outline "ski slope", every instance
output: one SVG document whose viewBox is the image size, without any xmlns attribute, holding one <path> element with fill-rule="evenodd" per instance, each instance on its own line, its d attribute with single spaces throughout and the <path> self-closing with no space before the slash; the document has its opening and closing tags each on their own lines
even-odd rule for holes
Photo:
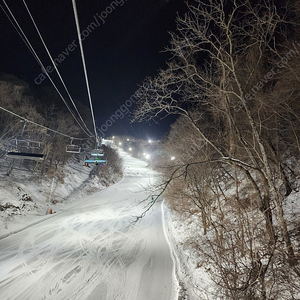
<svg viewBox="0 0 300 300">
<path fill-rule="evenodd" d="M 78 203 L 59 213 L 53 215 L 42 223 L 30 227 L 18 233 L 0 240 L 0 300 L 31 300 L 62 299 L 115 300 L 119 299 L 126 300 L 172 300 L 177 298 L 176 288 L 174 282 L 174 267 L 169 247 L 164 234 L 162 218 L 161 203 L 156 203 L 155 208 L 140 221 L 134 225 L 134 217 L 142 212 L 142 207 L 136 204 L 149 196 L 149 192 L 145 191 L 144 187 L 154 180 L 155 173 L 146 167 L 146 163 L 133 158 L 122 152 L 124 160 L 124 179 L 118 183 L 93 196 Z"/>
</svg>

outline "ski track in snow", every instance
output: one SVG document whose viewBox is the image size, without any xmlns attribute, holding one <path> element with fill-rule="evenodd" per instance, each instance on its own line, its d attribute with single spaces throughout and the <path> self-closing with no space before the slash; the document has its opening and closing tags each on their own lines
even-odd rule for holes
<svg viewBox="0 0 300 300">
<path fill-rule="evenodd" d="M 157 204 L 154 210 L 139 222 L 134 224 L 134 217 L 142 212 L 142 206 L 136 206 L 137 201 L 144 200 L 149 194 L 140 187 L 146 185 L 153 179 L 154 173 L 146 168 L 145 163 L 124 155 L 125 163 L 125 178 L 117 184 L 89 198 L 69 210 L 41 223 L 0 241 L 0 299 L 5 300 L 32 300 L 65 299 L 70 300 L 81 299 L 103 299 L 142 300 L 175 299 L 173 265 L 169 248 L 166 242 L 162 226 L 161 206 Z"/>
</svg>

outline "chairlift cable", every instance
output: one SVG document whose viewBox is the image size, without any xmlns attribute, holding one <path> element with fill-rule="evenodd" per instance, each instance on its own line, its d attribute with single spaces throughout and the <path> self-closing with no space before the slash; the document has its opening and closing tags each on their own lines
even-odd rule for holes
<svg viewBox="0 0 300 300">
<path fill-rule="evenodd" d="M 19 31 L 19 30 L 13 22 L 12 20 L 2 5 L 0 5 L 1 9 L 2 9 L 6 16 L 9 20 L 12 25 L 15 29 L 23 41 L 26 45 L 29 50 L 35 58 L 37 61 L 38 59 L 33 51 L 30 47 L 25 39 Z"/>
<path fill-rule="evenodd" d="M 91 135 L 92 135 L 83 119 L 78 110 L 74 102 L 72 97 L 69 92 L 61 75 L 53 59 L 45 42 L 41 34 L 27 5 L 25 1 L 26 0 L 23 0 L 23 2 L 29 15 L 38 34 L 42 42 L 51 61 L 64 87 L 68 96 L 76 111 L 82 123 L 90 134 Z"/>
<path fill-rule="evenodd" d="M 94 127 L 96 143 L 98 147 L 98 137 L 95 120 L 93 109 L 92 101 L 91 96 L 89 82 L 88 77 L 85 60 L 84 52 L 82 42 L 80 35 L 80 28 L 79 21 L 76 4 L 76 0 L 72 0 L 73 7 L 75 20 L 76 24 L 77 31 L 80 48 L 83 66 L 85 78 L 87 89 L 90 105 L 91 113 Z"/>
<path fill-rule="evenodd" d="M 27 38 L 25 33 L 24 32 L 8 6 L 5 1 L 6 0 L 3 0 L 4 3 L 6 7 L 13 19 L 16 25 L 17 25 L 19 29 L 15 26 L 11 19 L 8 17 L 10 21 L 19 34 L 26 45 L 34 56 L 38 63 L 41 67 L 42 69 L 46 69 L 45 68 L 39 57 L 35 51 L 33 47 Z M 62 95 L 59 91 L 55 84 L 47 72 L 45 73 L 52 84 L 63 101 L 71 114 L 77 123 L 86 135 L 91 136 L 89 137 L 93 136 L 91 135 L 84 130 L 79 122 Z M 1 7 L 5 14 L 8 16 L 2 6 Z"/>
<path fill-rule="evenodd" d="M 45 68 L 39 57 L 35 51 L 33 47 L 27 38 L 25 33 L 24 32 L 8 6 L 5 1 L 6 0 L 3 0 L 4 3 L 6 7 L 13 19 L 15 23 L 18 26 L 18 30 L 17 28 L 12 21 L 11 18 L 7 17 L 12 24 L 33 55 L 42 69 L 46 69 Z M 44 74 L 46 74 L 52 84 L 70 112 L 73 117 L 85 134 L 91 137 L 91 135 L 87 133 L 81 125 L 72 111 L 68 105 L 65 101 L 64 98 L 47 72 Z M 5 14 L 8 16 L 2 6 L 1 7 Z"/>
<path fill-rule="evenodd" d="M 46 69 L 45 68 L 39 57 L 35 51 L 33 47 L 27 38 L 25 33 L 24 32 L 8 6 L 5 1 L 6 0 L 2 0 L 10 14 L 18 28 L 15 26 L 11 18 L 8 18 L 24 42 L 31 52 L 42 69 Z M 90 137 L 92 136 L 91 134 L 86 132 L 85 130 L 79 122 L 77 118 L 72 111 L 62 95 L 53 81 L 49 75 L 48 72 L 44 72 L 52 84 L 63 101 L 71 114 L 77 123 L 86 135 Z M 7 14 L 2 6 L 1 7 L 2 9 L 5 13 L 7 16 Z M 24 40 L 25 38 L 26 42 Z"/>
</svg>

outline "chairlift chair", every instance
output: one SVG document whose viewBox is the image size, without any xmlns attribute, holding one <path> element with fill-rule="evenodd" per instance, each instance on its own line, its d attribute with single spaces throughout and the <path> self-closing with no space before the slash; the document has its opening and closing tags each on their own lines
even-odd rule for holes
<svg viewBox="0 0 300 300">
<path fill-rule="evenodd" d="M 96 156 L 97 157 L 105 155 L 103 154 L 103 150 L 101 149 L 94 149 L 93 151 L 92 149 L 91 156 Z"/>
<path fill-rule="evenodd" d="M 86 159 L 85 162 L 88 163 L 106 163 L 106 160 L 102 160 L 98 159 L 100 160 L 94 159 Z"/>
<path fill-rule="evenodd" d="M 11 158 L 18 159 L 39 160 L 44 160 L 44 154 L 42 153 L 45 147 L 43 142 L 26 139 L 23 137 L 16 137 L 15 139 L 9 140 L 7 145 L 6 146 L 6 152 L 7 150 L 6 156 Z M 37 149 L 38 151 L 40 153 L 37 153 Z"/>
<path fill-rule="evenodd" d="M 35 149 L 42 150 L 46 147 L 44 147 L 44 142 L 28 139 L 21 137 L 19 138 L 17 137 L 14 138 L 7 141 L 6 145 L 12 149 L 19 152 L 23 151 L 25 149 Z"/>
<path fill-rule="evenodd" d="M 6 156 L 11 158 L 18 159 L 36 160 L 44 160 L 44 154 L 33 153 L 19 152 L 7 152 Z"/>
<path fill-rule="evenodd" d="M 81 146 L 74 144 L 73 143 L 73 138 L 71 138 L 71 140 L 70 144 L 66 146 L 66 152 L 68 153 L 72 153 L 77 154 L 81 152 Z"/>
<path fill-rule="evenodd" d="M 81 147 L 77 145 L 75 145 L 71 143 L 72 144 L 67 145 L 66 148 L 66 152 L 68 153 L 72 153 L 77 154 L 81 152 Z"/>
<path fill-rule="evenodd" d="M 106 160 L 98 159 L 86 159 L 85 161 L 85 165 L 87 165 L 91 163 L 95 163 L 95 165 L 98 165 L 103 166 L 101 165 L 106 164 Z"/>
</svg>

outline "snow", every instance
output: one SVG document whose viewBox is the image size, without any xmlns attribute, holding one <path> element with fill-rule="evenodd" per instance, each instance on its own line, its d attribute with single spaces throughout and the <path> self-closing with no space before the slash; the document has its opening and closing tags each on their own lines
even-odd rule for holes
<svg viewBox="0 0 300 300">
<path fill-rule="evenodd" d="M 91 176 L 91 168 L 86 168 L 75 159 L 71 159 L 64 169 L 64 177 L 60 174 L 56 174 L 53 179 L 45 178 L 41 179 L 36 175 L 34 175 L 27 171 L 16 169 L 10 176 L 6 176 L 4 168 L 1 168 L 0 181 L 0 205 L 5 207 L 8 206 L 11 208 L 0 211 L 0 236 L 6 236 L 19 230 L 32 223 L 38 222 L 41 218 L 41 216 L 45 216 L 48 208 L 52 208 L 55 212 L 63 210 L 69 205 L 81 199 L 85 196 L 93 192 L 101 190 L 105 188 L 96 176 Z M 24 195 L 30 196 L 30 201 L 23 201 Z"/>
<path fill-rule="evenodd" d="M 207 251 L 210 252 L 209 245 L 204 245 L 205 241 L 201 221 L 201 217 L 196 214 L 187 218 L 180 213 L 170 210 L 166 204 L 164 207 L 166 218 L 168 220 L 166 229 L 173 251 L 173 255 L 176 262 L 176 273 L 180 287 L 179 294 L 182 299 L 194 300 L 199 299 L 216 300 L 227 299 L 222 297 L 222 292 L 212 279 L 215 272 L 214 265 L 206 263 L 201 256 L 201 252 L 195 246 L 197 243 Z M 299 202 L 300 198 L 300 193 L 294 190 L 290 195 L 285 198 L 283 205 L 284 212 L 287 223 L 295 249 L 300 249 L 299 239 L 299 226 L 300 208 Z M 236 215 L 231 212 L 230 207 L 227 207 L 228 210 L 226 214 L 227 218 L 233 222 L 237 222 Z M 230 188 L 226 190 L 226 196 L 234 194 L 234 189 Z M 259 214 L 252 214 L 252 219 L 258 223 Z M 261 262 L 267 264 L 267 260 L 261 259 Z M 274 217 L 274 224 L 278 223 Z M 209 238 L 210 231 L 206 234 Z M 224 212 L 226 205 L 223 205 Z M 299 300 L 300 293 L 297 294 Z M 245 266 L 248 262 L 244 261 Z M 258 250 L 259 245 L 256 245 Z"/>
<path fill-rule="evenodd" d="M 173 251 L 173 255 L 176 262 L 176 274 L 179 281 L 180 289 L 179 293 L 181 297 L 180 299 L 196 300 L 201 299 L 212 299 L 209 295 L 215 294 L 215 286 L 206 272 L 196 264 L 198 260 L 197 257 L 198 253 L 189 245 L 190 238 L 199 228 L 197 222 L 189 222 L 189 225 L 185 222 L 182 219 L 178 214 L 169 210 L 167 206 L 165 206 L 165 216 L 170 221 L 165 223 L 168 225 L 166 229 Z M 213 298 L 213 299 L 218 300 L 217 298 Z"/>
<path fill-rule="evenodd" d="M 89 172 L 84 169 L 74 173 L 74 166 L 69 169 L 67 177 L 62 184 L 57 180 L 44 182 L 40 180 L 32 181 L 32 178 L 16 181 L 14 189 L 4 188 L 2 202 L 12 201 L 16 206 L 20 203 L 20 196 L 25 192 L 32 197 L 32 203 L 36 203 L 39 209 L 32 209 L 28 213 L 22 210 L 22 215 L 15 214 L 9 217 L 14 219 L 14 223 L 6 221 L 7 229 L 3 231 L 0 241 L 0 299 L 44 300 L 49 299 L 123 299 L 138 300 L 177 299 L 177 286 L 174 270 L 174 266 L 169 245 L 166 241 L 163 224 L 162 205 L 160 200 L 143 219 L 135 224 L 134 219 L 144 211 L 145 199 L 149 198 L 149 185 L 155 181 L 157 174 L 147 167 L 146 163 L 133 158 L 121 151 L 124 161 L 124 179 L 107 188 L 99 185 L 94 179 L 88 182 Z M 44 212 L 52 190 L 52 198 L 60 202 L 54 206 L 56 213 L 46 216 Z M 102 191 L 86 195 L 93 185 L 97 186 Z"/>
<path fill-rule="evenodd" d="M 91 175 L 91 168 L 85 168 L 75 160 L 70 161 L 64 171 L 65 177 L 57 176 L 53 179 L 45 180 L 20 172 L 7 176 L 0 174 L 0 205 L 10 207 L 0 212 L 0 299 L 59 299 L 168 299 L 173 300 L 222 299 L 210 275 L 214 266 L 200 265 L 199 252 L 195 249 L 192 237 L 197 237 L 201 240 L 202 233 L 200 219 L 196 215 L 187 219 L 169 209 L 166 203 L 161 198 L 141 221 L 134 223 L 135 217 L 141 214 L 151 199 L 151 185 L 159 179 L 158 174 L 150 168 L 147 163 L 133 158 L 119 149 L 124 161 L 124 177 L 119 182 L 108 187 L 104 182 Z M 300 216 L 299 192 L 292 192 L 284 201 L 284 208 L 289 230 L 293 231 L 294 220 Z M 46 210 L 51 207 L 55 213 L 51 215 L 46 215 Z M 228 194 L 234 193 L 232 189 L 227 189 Z M 119 179 L 115 177 L 111 180 L 116 183 Z M 57 203 L 51 205 L 50 200 Z"/>
</svg>

